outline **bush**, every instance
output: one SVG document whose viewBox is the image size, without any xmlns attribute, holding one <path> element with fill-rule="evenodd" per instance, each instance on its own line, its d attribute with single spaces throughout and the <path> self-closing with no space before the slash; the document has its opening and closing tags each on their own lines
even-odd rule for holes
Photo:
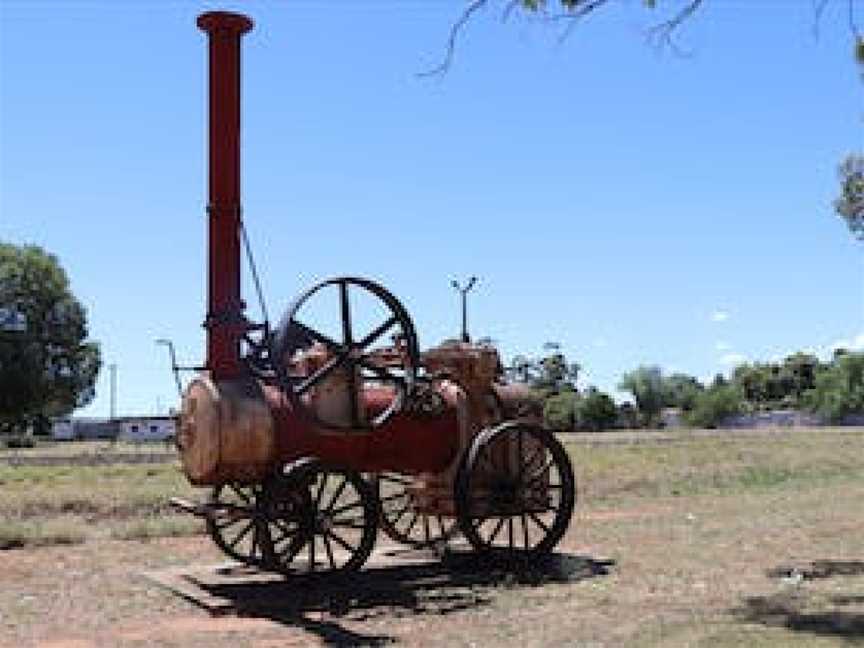
<svg viewBox="0 0 864 648">
<path fill-rule="evenodd" d="M 592 387 L 586 393 L 575 405 L 575 416 L 578 427 L 594 431 L 601 431 L 613 427 L 617 419 L 617 408 L 612 398 L 606 394 Z"/>
<path fill-rule="evenodd" d="M 834 363 L 826 370 L 819 373 L 816 377 L 814 387 L 806 393 L 803 399 L 808 409 L 821 415 L 834 424 L 850 413 L 864 411 L 864 353 L 847 353 L 836 358 Z"/>
<path fill-rule="evenodd" d="M 31 448 L 35 447 L 36 443 L 33 437 L 20 435 L 10 437 L 5 440 L 4 444 L 6 448 L 13 449 Z"/>
<path fill-rule="evenodd" d="M 572 391 L 566 391 L 559 394 L 548 397 L 545 401 L 543 411 L 543 418 L 545 427 L 552 430 L 557 430 L 568 431 L 573 430 L 576 419 L 576 404 L 579 398 L 577 393 Z"/>
<path fill-rule="evenodd" d="M 742 394 L 733 385 L 716 385 L 697 395 L 693 409 L 685 415 L 685 421 L 690 425 L 697 427 L 714 428 L 722 419 L 740 412 L 743 404 Z"/>
</svg>

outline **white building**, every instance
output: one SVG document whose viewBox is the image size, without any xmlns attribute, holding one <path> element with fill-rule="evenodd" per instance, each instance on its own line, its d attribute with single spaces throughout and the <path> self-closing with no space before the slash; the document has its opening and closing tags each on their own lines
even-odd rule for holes
<svg viewBox="0 0 864 648">
<path fill-rule="evenodd" d="M 172 438 L 176 435 L 176 418 L 164 416 L 145 416 L 143 417 L 131 417 L 120 420 L 118 440 L 137 442 L 149 441 L 162 441 Z"/>
<path fill-rule="evenodd" d="M 52 422 L 51 431 L 52 438 L 55 440 L 71 440 L 75 439 L 75 432 L 73 422 L 69 419 L 57 419 Z"/>
</svg>

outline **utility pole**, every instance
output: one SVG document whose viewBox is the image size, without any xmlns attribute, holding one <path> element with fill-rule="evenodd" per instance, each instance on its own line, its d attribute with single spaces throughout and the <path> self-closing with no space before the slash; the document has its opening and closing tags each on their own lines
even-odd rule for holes
<svg viewBox="0 0 864 648">
<path fill-rule="evenodd" d="M 113 421 L 116 417 L 116 386 L 117 364 L 113 363 L 109 365 L 110 377 L 110 420 Z"/>
<path fill-rule="evenodd" d="M 462 316 L 462 329 L 461 340 L 464 344 L 470 342 L 470 339 L 467 328 L 467 294 L 474 286 L 477 280 L 477 276 L 472 276 L 465 287 L 463 287 L 455 280 L 451 280 L 451 286 L 461 294 Z"/>
</svg>

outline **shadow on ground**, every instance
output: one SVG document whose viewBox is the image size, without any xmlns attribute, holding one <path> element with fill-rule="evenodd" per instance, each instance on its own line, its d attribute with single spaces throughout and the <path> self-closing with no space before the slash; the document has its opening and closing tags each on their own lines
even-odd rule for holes
<svg viewBox="0 0 864 648">
<path fill-rule="evenodd" d="M 780 566 L 767 572 L 768 576 L 781 579 L 793 589 L 766 596 L 750 597 L 746 599 L 743 606 L 733 612 L 742 621 L 786 628 L 792 631 L 839 637 L 854 640 L 864 639 L 864 596 L 859 593 L 825 595 L 807 588 L 807 582 L 840 577 L 864 577 L 864 561 L 817 560 L 804 567 Z"/>
<path fill-rule="evenodd" d="M 450 555 L 436 562 L 369 567 L 350 577 L 313 578 L 308 576 L 292 576 L 279 581 L 200 584 L 210 595 L 230 600 L 232 611 L 238 615 L 267 618 L 283 624 L 301 628 L 331 645 L 381 645 L 397 642 L 394 636 L 364 633 L 344 627 L 381 617 L 402 617 L 412 615 L 442 615 L 488 605 L 495 595 L 495 588 L 517 588 L 541 586 L 547 583 L 574 582 L 608 574 L 613 561 L 556 553 L 546 558 L 528 563 L 508 563 L 497 560 L 479 560 L 471 555 Z"/>
</svg>

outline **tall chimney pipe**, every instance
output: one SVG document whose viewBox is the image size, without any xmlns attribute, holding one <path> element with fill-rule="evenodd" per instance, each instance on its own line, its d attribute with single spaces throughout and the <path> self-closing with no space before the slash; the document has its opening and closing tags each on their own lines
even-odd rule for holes
<svg viewBox="0 0 864 648">
<path fill-rule="evenodd" d="M 197 26 L 208 34 L 209 46 L 209 186 L 208 219 L 209 242 L 208 263 L 208 310 L 205 326 L 207 330 L 207 366 L 214 380 L 236 378 L 242 374 L 240 359 L 240 342 L 246 322 L 244 317 L 240 289 L 240 39 L 254 24 L 244 15 L 218 11 L 201 14 L 197 20 Z"/>
</svg>

